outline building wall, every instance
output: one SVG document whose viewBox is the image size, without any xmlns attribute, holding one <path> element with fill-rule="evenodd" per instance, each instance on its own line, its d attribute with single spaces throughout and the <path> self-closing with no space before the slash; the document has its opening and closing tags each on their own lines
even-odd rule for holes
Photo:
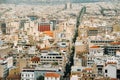
<svg viewBox="0 0 120 80">
<path fill-rule="evenodd" d="M 95 63 L 94 58 L 93 56 L 87 56 L 87 65 L 88 67 L 92 67 L 94 63 Z"/>
<path fill-rule="evenodd" d="M 13 57 L 9 57 L 6 59 L 7 63 L 7 67 L 9 68 L 13 66 Z"/>
<path fill-rule="evenodd" d="M 115 73 L 117 72 L 116 69 L 117 71 L 116 66 L 112 65 L 107 65 L 104 69 L 104 76 L 107 77 L 105 76 L 112 78 L 116 78 L 117 74 Z"/>
<path fill-rule="evenodd" d="M 17 67 L 19 67 L 20 73 L 25 66 L 26 68 L 27 62 L 27 60 L 23 58 L 24 59 L 19 59 L 19 62 Z"/>
<path fill-rule="evenodd" d="M 0 66 L 0 77 L 3 77 L 4 69 L 4 68 L 1 64 Z"/>
<path fill-rule="evenodd" d="M 6 34 L 6 23 L 2 23 L 1 26 L 1 28 L 2 34 Z"/>
<path fill-rule="evenodd" d="M 51 63 L 58 62 L 58 65 L 62 65 L 62 67 L 65 63 L 64 60 L 64 56 L 63 56 L 58 53 L 57 54 L 59 55 L 51 55 L 53 54 L 49 55 L 50 53 L 46 55 L 41 55 L 40 60 L 41 63 Z M 56 53 L 55 52 L 55 54 L 56 54 Z"/>
<path fill-rule="evenodd" d="M 107 54 L 112 55 L 116 55 L 116 51 L 119 50 L 120 50 L 120 46 L 118 45 L 110 45 L 106 47 Z"/>
<path fill-rule="evenodd" d="M 20 73 L 19 70 L 19 69 L 20 68 L 17 67 L 9 69 L 9 75 L 15 75 Z"/>
<path fill-rule="evenodd" d="M 47 25 L 45 24 L 43 25 L 39 25 L 38 27 L 38 31 L 42 32 L 46 31 L 50 31 L 50 24 Z"/>
<path fill-rule="evenodd" d="M 108 44 L 114 41 L 112 40 L 89 40 L 89 47 L 92 46 L 96 45 L 97 46 L 103 46 Z"/>
<path fill-rule="evenodd" d="M 34 72 L 25 71 L 27 72 L 22 72 L 21 75 L 21 80 L 25 80 L 29 79 L 30 80 L 34 80 L 34 75 L 35 77 Z"/>
<path fill-rule="evenodd" d="M 2 62 L 4 63 L 0 64 L 0 77 L 4 78 L 5 79 L 8 75 L 8 71 L 9 73 L 7 66 L 7 62 Z"/>
<path fill-rule="evenodd" d="M 45 80 L 60 80 L 60 78 L 50 77 L 45 77 Z"/>
<path fill-rule="evenodd" d="M 89 51 L 90 56 L 91 55 L 98 56 L 103 56 L 104 50 L 101 48 L 90 48 Z"/>
<path fill-rule="evenodd" d="M 98 32 L 98 30 L 88 30 L 87 33 L 88 36 L 97 36 Z"/>
<path fill-rule="evenodd" d="M 117 78 L 120 79 L 120 69 L 117 69 Z"/>
<path fill-rule="evenodd" d="M 113 31 L 115 32 L 119 32 L 120 30 L 120 24 L 118 23 L 117 23 L 113 25 Z"/>
</svg>

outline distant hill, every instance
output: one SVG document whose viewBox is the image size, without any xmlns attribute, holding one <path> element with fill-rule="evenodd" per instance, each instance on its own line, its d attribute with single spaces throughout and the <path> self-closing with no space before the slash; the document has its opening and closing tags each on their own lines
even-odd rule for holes
<svg viewBox="0 0 120 80">
<path fill-rule="evenodd" d="M 23 3 L 32 4 L 50 4 L 48 3 L 55 4 L 59 4 L 67 2 L 78 3 L 83 3 L 94 2 L 107 1 L 111 1 L 109 0 L 0 0 L 0 3 L 12 3 L 19 4 Z M 116 0 L 112 0 L 114 1 Z"/>
<path fill-rule="evenodd" d="M 24 3 L 58 3 L 71 2 L 75 3 L 82 2 L 92 2 L 101 1 L 99 0 L 0 0 L 0 3 L 17 3 L 15 4 Z"/>
</svg>

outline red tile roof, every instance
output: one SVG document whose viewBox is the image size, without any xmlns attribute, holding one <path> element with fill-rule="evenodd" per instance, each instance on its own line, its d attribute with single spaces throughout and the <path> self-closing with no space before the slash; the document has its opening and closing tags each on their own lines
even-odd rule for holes
<svg viewBox="0 0 120 80">
<path fill-rule="evenodd" d="M 107 62 L 107 64 L 118 64 L 115 62 Z"/>
<path fill-rule="evenodd" d="M 60 74 L 53 72 L 47 72 L 45 75 L 45 77 L 52 77 L 59 78 L 60 76 Z"/>
<path fill-rule="evenodd" d="M 53 37 L 53 32 L 51 31 L 44 31 L 44 34 L 48 35 L 52 37 Z"/>
<path fill-rule="evenodd" d="M 92 46 L 89 48 L 99 48 L 99 46 Z"/>
<path fill-rule="evenodd" d="M 40 58 L 38 57 L 34 57 L 30 60 L 34 62 L 35 61 L 40 61 Z"/>
<path fill-rule="evenodd" d="M 0 58 L 0 60 L 6 60 L 4 58 Z"/>
<path fill-rule="evenodd" d="M 117 80 L 119 79 L 113 78 L 109 79 L 112 80 Z"/>
<path fill-rule="evenodd" d="M 112 42 L 109 44 L 116 45 L 120 45 L 120 42 Z"/>
</svg>

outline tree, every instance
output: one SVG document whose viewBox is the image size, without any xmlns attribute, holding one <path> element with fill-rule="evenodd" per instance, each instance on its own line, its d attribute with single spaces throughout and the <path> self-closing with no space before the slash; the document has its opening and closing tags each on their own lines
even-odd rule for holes
<svg viewBox="0 0 120 80">
<path fill-rule="evenodd" d="M 44 80 L 44 76 L 40 75 L 37 79 L 38 80 Z"/>
<path fill-rule="evenodd" d="M 58 62 L 53 62 L 52 65 L 57 66 L 58 64 Z"/>
</svg>

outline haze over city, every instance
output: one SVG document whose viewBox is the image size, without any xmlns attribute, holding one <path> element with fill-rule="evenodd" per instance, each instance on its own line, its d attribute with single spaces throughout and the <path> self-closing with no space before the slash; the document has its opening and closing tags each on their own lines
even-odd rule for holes
<svg viewBox="0 0 120 80">
<path fill-rule="evenodd" d="M 40 4 L 44 3 L 49 4 L 49 3 L 54 4 L 62 4 L 66 2 L 78 3 L 82 3 L 95 2 L 99 2 L 103 1 L 101 2 L 106 1 L 104 2 L 111 1 L 119 1 L 117 0 L 0 0 L 0 3 L 13 3 L 18 4 L 22 3 L 33 4 Z"/>
</svg>

